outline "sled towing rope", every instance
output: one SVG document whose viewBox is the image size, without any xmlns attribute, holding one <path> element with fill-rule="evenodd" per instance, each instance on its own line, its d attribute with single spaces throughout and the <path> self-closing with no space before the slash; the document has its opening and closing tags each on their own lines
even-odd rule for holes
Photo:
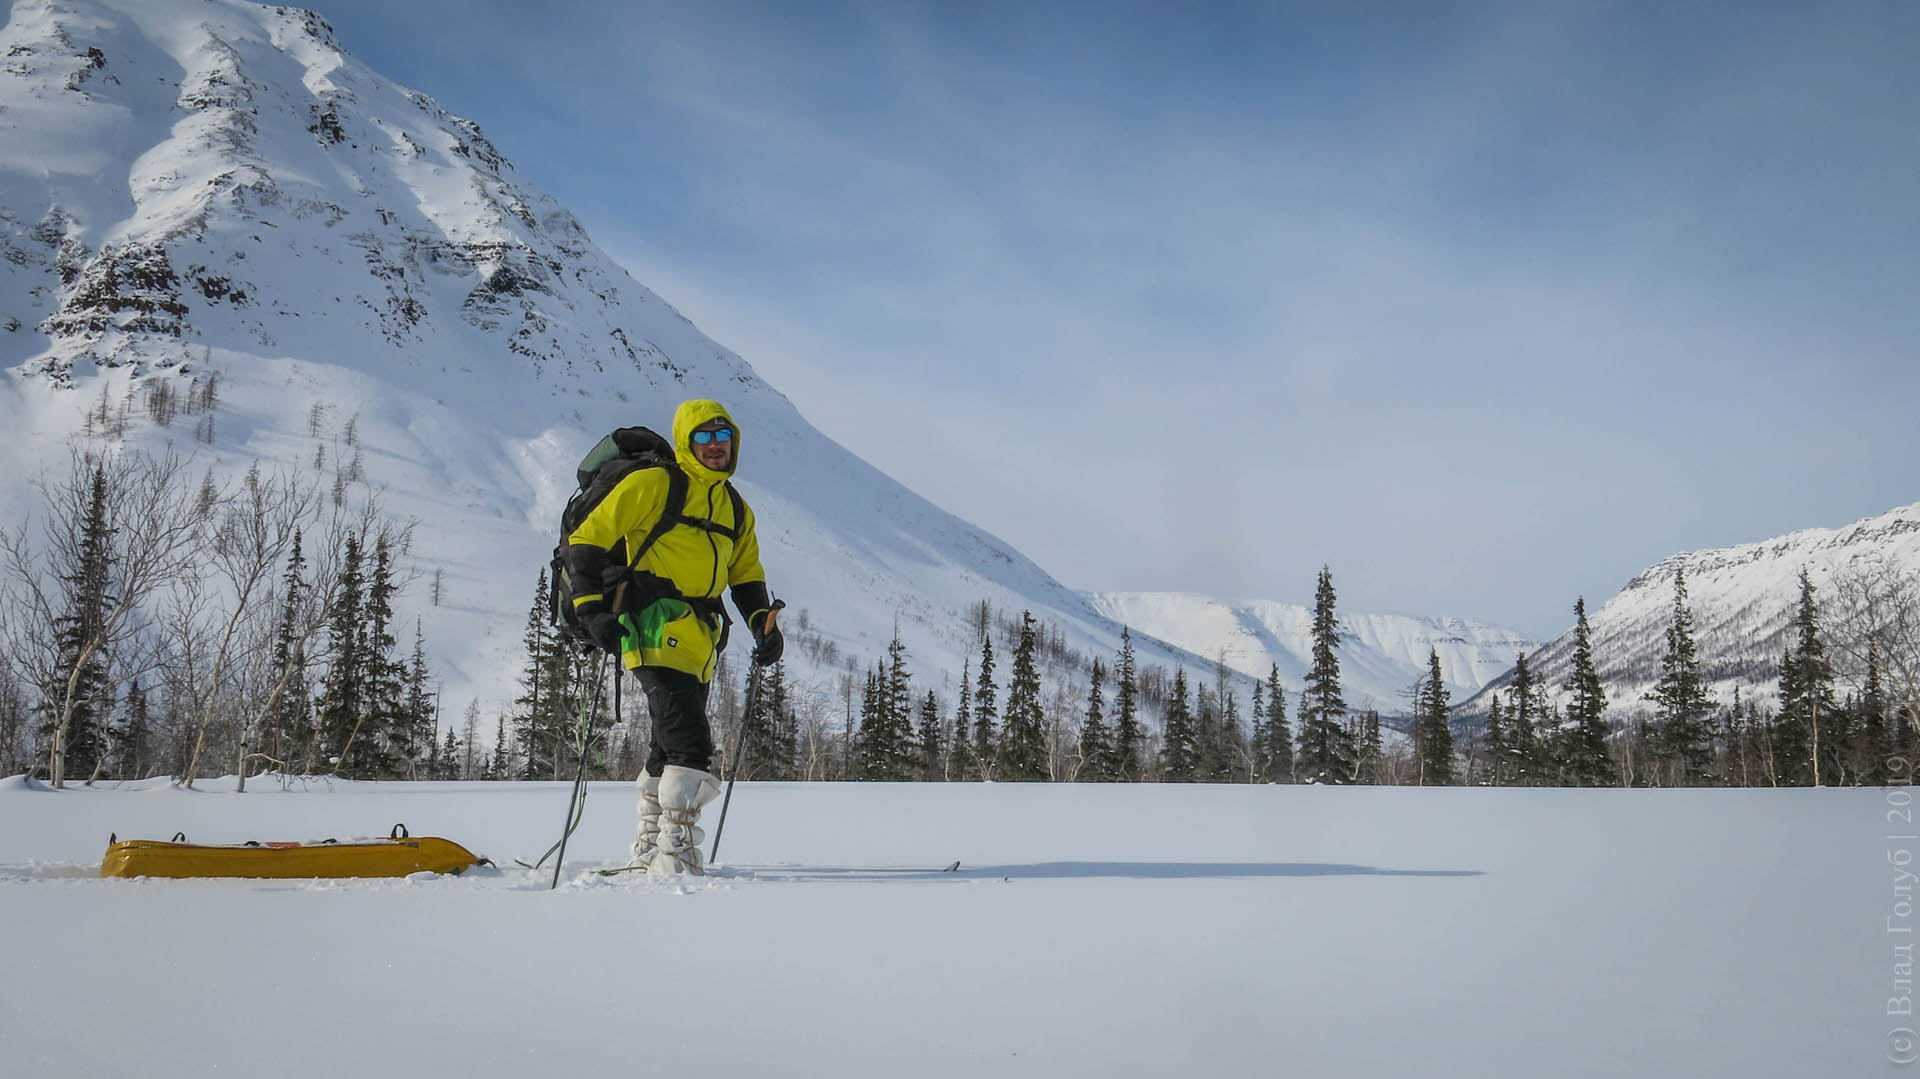
<svg viewBox="0 0 1920 1079">
<path fill-rule="evenodd" d="M 716 860 L 731 798 L 744 752 L 750 725 L 765 676 L 760 673 L 762 669 L 758 664 L 751 667 L 747 697 L 729 768 L 729 776 L 711 850 L 706 863 L 712 866 Z M 763 624 L 766 630 L 773 629 L 779 613 L 786 605 L 784 601 L 775 599 Z"/>
<path fill-rule="evenodd" d="M 557 888 L 567 842 L 583 818 L 586 789 L 585 771 L 591 743 L 592 722 L 604 687 L 607 656 L 603 655 L 594 664 L 594 692 L 589 696 L 583 694 L 581 709 L 576 727 L 578 762 L 562 835 L 537 861 L 529 863 L 516 859 L 516 863 L 528 869 L 537 869 L 551 856 L 555 856 L 555 865 L 549 891 Z M 617 723 L 620 709 L 620 677 L 622 672 L 615 666 L 615 710 Z"/>
</svg>

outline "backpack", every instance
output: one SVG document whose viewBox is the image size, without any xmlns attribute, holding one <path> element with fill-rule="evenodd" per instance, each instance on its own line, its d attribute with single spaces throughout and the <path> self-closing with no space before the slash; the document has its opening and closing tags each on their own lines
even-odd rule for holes
<svg viewBox="0 0 1920 1079">
<path fill-rule="evenodd" d="M 619 483 L 633 472 L 647 468 L 666 468 L 669 488 L 661 515 L 634 551 L 628 553 L 624 538 L 607 551 L 609 560 L 625 566 L 634 566 L 663 535 L 677 525 L 685 524 L 738 538 L 738 530 L 745 521 L 743 500 L 730 481 L 725 484 L 733 508 L 734 529 L 723 528 L 703 519 L 687 518 L 684 514 L 689 479 L 676 463 L 674 448 L 666 438 L 643 426 L 618 428 L 600 440 L 582 459 L 576 471 L 577 488 L 561 513 L 559 539 L 551 560 L 549 598 L 550 620 L 566 636 L 590 649 L 598 649 L 575 612 L 574 598 L 603 590 L 601 580 L 575 580 L 565 557 L 568 538 Z"/>
</svg>

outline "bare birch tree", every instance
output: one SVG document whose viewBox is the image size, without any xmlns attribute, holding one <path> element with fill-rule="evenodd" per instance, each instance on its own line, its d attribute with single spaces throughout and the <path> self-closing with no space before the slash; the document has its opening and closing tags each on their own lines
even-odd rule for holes
<svg viewBox="0 0 1920 1079">
<path fill-rule="evenodd" d="M 209 733 L 224 702 L 237 721 L 239 750 L 236 771 L 240 790 L 244 790 L 250 735 L 272 700 L 245 707 L 235 689 L 246 657 L 268 652 L 276 616 L 273 582 L 295 539 L 323 502 L 316 487 L 296 473 L 278 472 L 263 477 L 256 463 L 237 485 L 216 495 L 204 557 L 197 559 L 175 589 L 166 622 L 168 641 L 184 668 L 193 740 L 181 782 L 190 789 L 196 778 Z"/>
<path fill-rule="evenodd" d="M 1903 718 L 1909 727 L 1920 733 L 1920 571 L 1908 570 L 1882 557 L 1858 558 L 1835 571 L 1827 614 L 1827 629 L 1831 649 L 1845 660 L 1849 673 L 1864 674 L 1869 651 L 1876 651 L 1890 712 Z"/>
<path fill-rule="evenodd" d="M 198 556 L 208 516 L 186 471 L 187 461 L 170 448 L 155 456 L 127 450 L 106 456 L 73 448 L 67 475 L 37 481 L 45 523 L 36 530 L 30 520 L 0 535 L 0 579 L 5 589 L 0 616 L 11 656 L 38 689 L 50 717 L 50 736 L 46 747 L 48 780 L 56 788 L 64 786 L 68 734 L 76 712 L 95 703 L 83 687 L 86 670 L 102 666 L 109 688 L 143 676 L 159 663 L 145 610 L 147 598 L 179 579 Z M 82 561 L 96 471 L 105 488 L 106 589 L 114 601 L 101 607 L 69 649 L 62 649 L 55 629 L 71 599 L 69 580 Z"/>
</svg>

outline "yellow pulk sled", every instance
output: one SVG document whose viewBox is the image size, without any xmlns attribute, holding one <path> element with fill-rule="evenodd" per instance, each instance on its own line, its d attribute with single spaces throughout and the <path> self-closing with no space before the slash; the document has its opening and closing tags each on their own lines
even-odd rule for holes
<svg viewBox="0 0 1920 1079">
<path fill-rule="evenodd" d="M 184 834 L 177 833 L 172 841 L 136 840 L 111 841 L 101 867 L 102 877 L 229 878 L 318 878 L 399 877 L 422 871 L 457 874 L 477 864 L 491 864 L 448 839 L 433 837 L 410 838 L 404 825 L 396 825 L 387 838 L 328 840 L 307 843 L 285 842 L 255 842 L 233 845 L 205 845 L 186 843 Z"/>
</svg>

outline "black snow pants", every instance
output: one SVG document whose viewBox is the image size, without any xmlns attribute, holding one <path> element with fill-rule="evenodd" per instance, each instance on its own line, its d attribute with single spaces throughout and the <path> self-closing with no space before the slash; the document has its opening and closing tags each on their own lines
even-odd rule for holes
<svg viewBox="0 0 1920 1079">
<path fill-rule="evenodd" d="M 715 748 L 707 712 L 709 685 L 690 674 L 668 668 L 640 667 L 634 673 L 647 698 L 652 724 L 652 747 L 646 766 L 647 774 L 658 777 L 669 764 L 710 772 Z"/>
</svg>

